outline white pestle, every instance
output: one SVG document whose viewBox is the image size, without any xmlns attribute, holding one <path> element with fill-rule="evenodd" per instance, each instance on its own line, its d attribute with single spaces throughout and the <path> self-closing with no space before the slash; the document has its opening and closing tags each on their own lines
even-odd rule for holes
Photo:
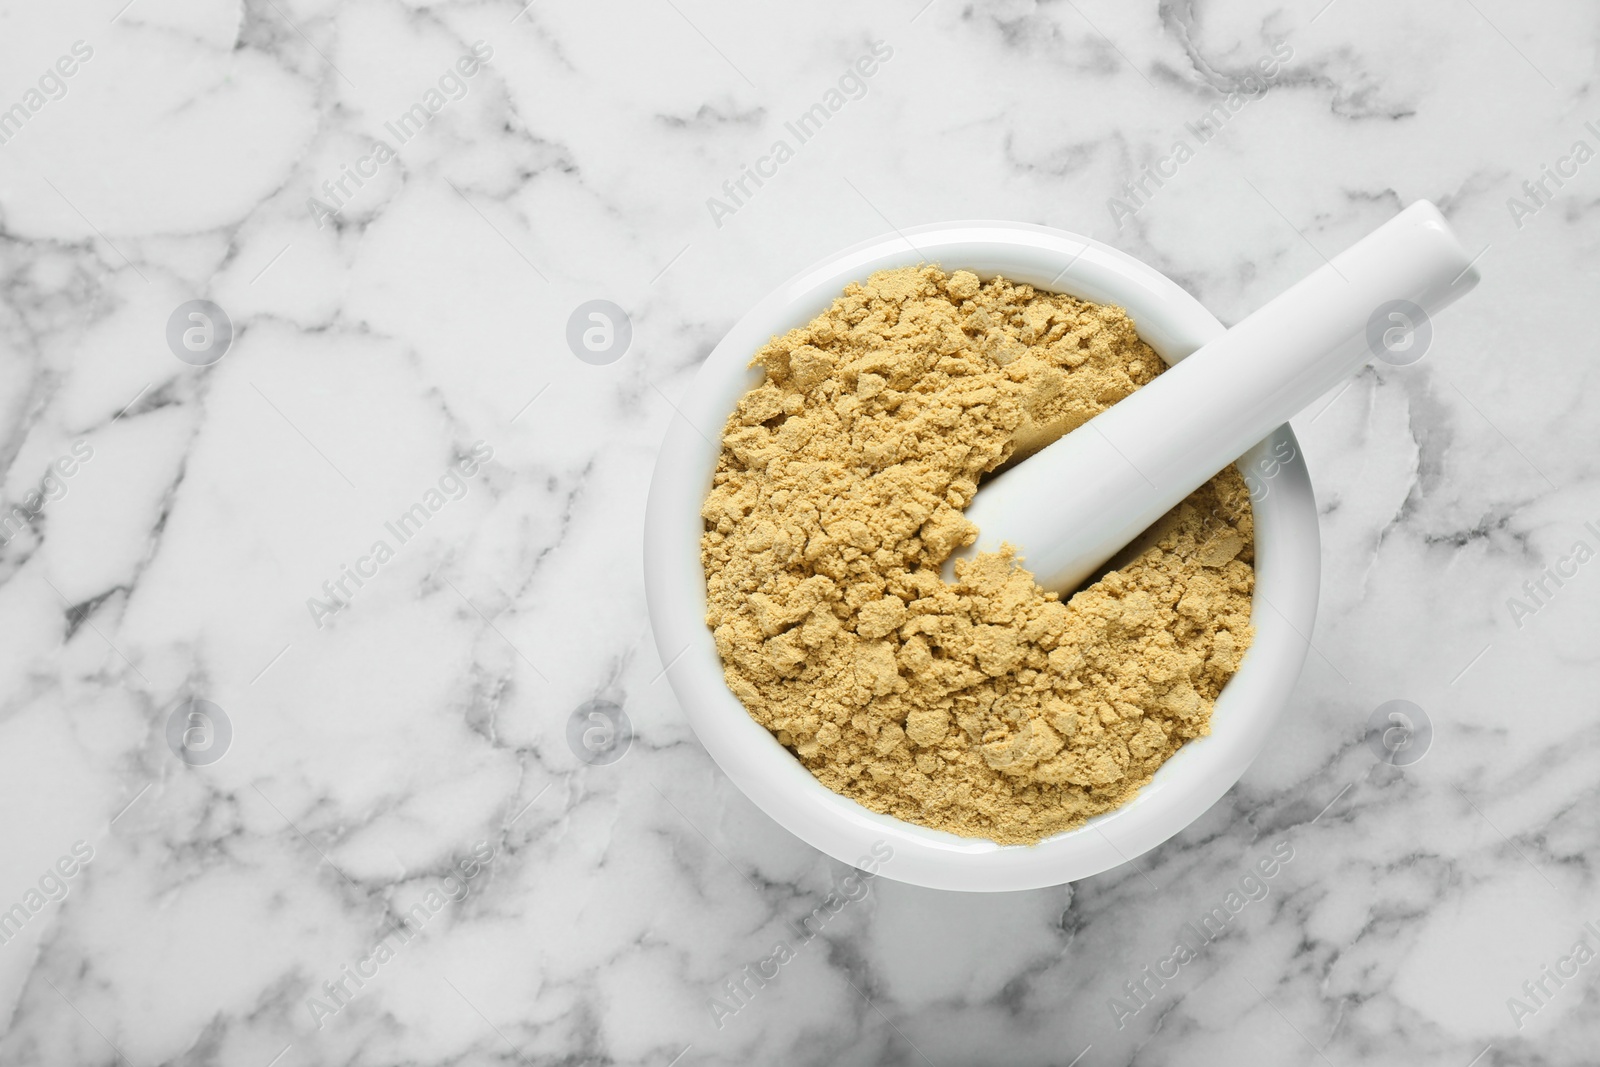
<svg viewBox="0 0 1600 1067">
<path fill-rule="evenodd" d="M 943 569 L 950 579 L 953 560 L 1012 544 L 1042 587 L 1063 593 L 1074 589 L 1190 493 L 1375 356 L 1381 346 L 1426 343 L 1414 330 L 1432 330 L 1427 318 L 1470 290 L 1479 279 L 1471 260 L 1435 205 L 1419 200 L 1325 265 L 1128 397 L 981 487 L 965 516 L 979 528 L 977 543 L 957 552 Z"/>
</svg>

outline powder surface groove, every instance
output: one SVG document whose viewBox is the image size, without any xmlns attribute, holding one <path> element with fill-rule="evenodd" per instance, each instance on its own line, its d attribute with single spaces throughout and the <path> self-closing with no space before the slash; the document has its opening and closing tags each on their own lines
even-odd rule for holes
<svg viewBox="0 0 1600 1067">
<path fill-rule="evenodd" d="M 1041 589 L 1011 548 L 956 562 L 954 584 L 941 579 L 940 564 L 977 535 L 963 514 L 984 474 L 1046 445 L 1150 381 L 1165 368 L 1122 309 L 925 265 L 882 272 L 851 286 L 812 322 L 766 344 L 755 356 L 766 380 L 743 396 L 725 428 L 714 484 L 702 509 L 708 616 L 729 686 L 749 711 L 825 785 L 871 809 L 930 827 L 1005 843 L 1033 843 L 1128 801 L 1184 742 L 1208 733 L 1212 706 L 1252 639 L 1253 523 L 1246 483 L 1231 466 L 1190 496 L 1067 602 Z"/>
</svg>

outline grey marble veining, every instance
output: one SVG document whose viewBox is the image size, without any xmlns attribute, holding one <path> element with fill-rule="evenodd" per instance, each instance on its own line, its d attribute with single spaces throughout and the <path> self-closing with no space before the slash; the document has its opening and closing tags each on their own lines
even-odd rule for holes
<svg viewBox="0 0 1600 1067">
<path fill-rule="evenodd" d="M 1600 596 L 1600 401 L 1592 356 L 1600 137 L 1593 8 L 1480 0 L 1250 4 L 1085 0 L 750 6 L 682 0 L 612 4 L 93 0 L 0 11 L 0 592 L 0 1063 L 55 1064 L 1054 1064 L 1583 1064 L 1595 1062 L 1600 938 L 1600 728 L 1595 717 Z M 1434 199 L 1480 257 L 1483 285 L 1439 320 L 1422 361 L 1370 368 L 1296 419 L 1322 510 L 1324 580 L 1314 650 L 1273 743 L 1237 787 L 1180 836 L 1123 868 L 1060 889 L 996 896 L 945 894 L 852 875 L 776 827 L 728 784 L 695 741 L 654 654 L 639 581 L 643 503 L 656 447 L 698 363 L 749 304 L 813 259 L 889 229 L 952 218 L 1011 218 L 1085 232 L 1157 265 L 1232 323 L 1417 197 Z M 1425 758 L 1401 769 L 1377 761 L 1367 718 L 1395 698 L 1424 708 L 1434 732 Z M 565 340 L 573 310 L 599 298 L 626 310 L 633 341 L 613 363 L 580 361 Z M 615 729 L 621 708 L 633 735 L 620 760 L 584 763 L 568 730 Z M 234 334 L 210 364 L 204 323 L 174 312 L 197 299 L 221 308 Z M 843 101 L 802 138 L 789 127 L 832 91 Z M 841 82 L 877 46 L 872 75 Z"/>
</svg>

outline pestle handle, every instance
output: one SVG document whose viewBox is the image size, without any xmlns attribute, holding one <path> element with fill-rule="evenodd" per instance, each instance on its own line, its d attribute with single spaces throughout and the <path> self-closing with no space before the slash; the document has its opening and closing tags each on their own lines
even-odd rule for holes
<svg viewBox="0 0 1600 1067">
<path fill-rule="evenodd" d="M 966 515 L 979 529 L 978 541 L 957 556 L 997 550 L 1003 542 L 1015 545 L 1042 587 L 1064 593 L 1074 589 L 1168 510 L 1329 389 L 1364 366 L 1377 353 L 1368 332 L 1405 340 L 1417 323 L 1415 308 L 1392 308 L 1396 301 L 1409 301 L 1429 317 L 1469 291 L 1479 279 L 1468 255 L 1434 204 L 1419 200 L 1322 267 L 1128 397 L 979 489 Z"/>
</svg>

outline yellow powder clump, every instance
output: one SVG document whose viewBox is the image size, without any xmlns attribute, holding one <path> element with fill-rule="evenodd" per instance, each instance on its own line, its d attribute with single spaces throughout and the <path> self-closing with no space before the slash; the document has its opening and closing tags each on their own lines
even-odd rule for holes
<svg viewBox="0 0 1600 1067">
<path fill-rule="evenodd" d="M 1253 527 L 1248 490 L 1231 467 L 1197 490 L 1066 603 L 1038 587 L 1011 548 L 956 562 L 954 584 L 941 579 L 940 564 L 977 535 L 963 515 L 983 475 L 1056 439 L 1150 381 L 1165 368 L 1123 310 L 927 265 L 882 272 L 848 287 L 827 311 L 758 351 L 766 380 L 743 396 L 726 425 L 714 484 L 702 510 L 708 617 L 731 691 L 826 786 L 878 812 L 955 834 L 1031 844 L 1126 802 L 1185 741 L 1207 734 L 1212 706 L 1252 639 Z"/>
</svg>

